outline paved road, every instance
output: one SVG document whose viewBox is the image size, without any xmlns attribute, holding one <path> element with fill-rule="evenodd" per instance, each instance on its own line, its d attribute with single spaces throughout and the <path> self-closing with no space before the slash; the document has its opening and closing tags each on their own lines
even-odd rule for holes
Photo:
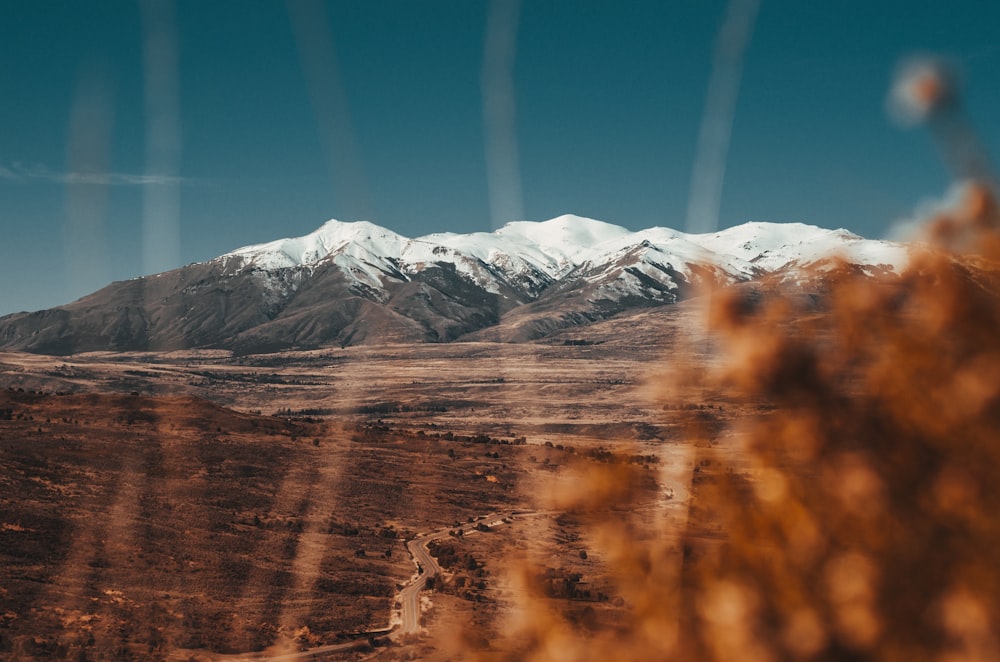
<svg viewBox="0 0 1000 662">
<path fill-rule="evenodd" d="M 420 633 L 420 592 L 425 586 L 428 578 L 437 576 L 441 572 L 441 568 L 430 554 L 427 548 L 428 542 L 450 537 L 452 531 L 462 530 L 464 535 L 471 535 L 475 533 L 475 527 L 481 523 L 491 527 L 506 523 L 500 514 L 492 513 L 478 518 L 475 523 L 419 534 L 407 543 L 407 548 L 419 573 L 401 589 L 399 596 L 402 623 L 400 627 L 390 631 L 384 630 L 368 633 L 379 638 L 388 634 L 389 639 Z M 363 636 L 357 640 L 338 644 L 317 647 L 305 651 L 274 655 L 262 654 L 239 656 L 223 656 L 231 659 L 252 660 L 256 662 L 289 662 L 293 660 L 306 660 L 325 654 L 363 646 L 368 643 L 368 639 Z M 536 516 L 553 514 L 549 511 L 521 511 L 517 516 Z"/>
<path fill-rule="evenodd" d="M 401 607 L 402 624 L 398 631 L 400 635 L 413 634 L 420 632 L 419 616 L 420 612 L 419 596 L 426 584 L 428 577 L 434 577 L 440 572 L 441 568 L 427 550 L 426 543 L 434 538 L 433 534 L 429 536 L 418 536 L 407 543 L 407 548 L 414 561 L 423 572 L 402 589 L 399 596 Z"/>
<path fill-rule="evenodd" d="M 465 534 L 474 531 L 474 524 L 460 527 L 450 527 L 434 532 L 418 535 L 407 543 L 407 548 L 417 566 L 422 572 L 400 591 L 400 595 L 402 626 L 392 636 L 398 636 L 419 633 L 421 629 L 419 621 L 420 613 L 420 592 L 426 584 L 428 578 L 437 576 L 442 570 L 426 548 L 428 542 L 449 537 L 452 531 L 462 529 Z M 477 519 L 477 522 L 492 526 L 502 522 L 498 515 L 494 513 Z"/>
</svg>

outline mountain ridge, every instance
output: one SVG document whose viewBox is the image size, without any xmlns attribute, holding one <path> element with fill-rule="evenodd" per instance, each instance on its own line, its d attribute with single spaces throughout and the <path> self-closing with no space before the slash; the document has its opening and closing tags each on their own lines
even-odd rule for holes
<svg viewBox="0 0 1000 662">
<path fill-rule="evenodd" d="M 449 342 L 485 332 L 500 341 L 530 341 L 562 328 L 598 321 L 629 310 L 678 302 L 706 282 L 740 282 L 779 272 L 793 279 L 838 255 L 872 274 L 898 270 L 907 260 L 903 244 L 864 239 L 845 230 L 826 230 L 811 225 L 752 222 L 701 236 L 661 227 L 635 231 L 594 219 L 564 215 L 543 222 L 515 221 L 493 232 L 437 233 L 410 238 L 366 221 L 346 222 L 331 220 L 306 235 L 241 247 L 218 257 L 159 274 L 116 283 L 62 307 L 0 317 L 0 348 L 54 354 L 88 351 L 165 350 L 211 347 L 247 352 L 380 342 Z"/>
</svg>

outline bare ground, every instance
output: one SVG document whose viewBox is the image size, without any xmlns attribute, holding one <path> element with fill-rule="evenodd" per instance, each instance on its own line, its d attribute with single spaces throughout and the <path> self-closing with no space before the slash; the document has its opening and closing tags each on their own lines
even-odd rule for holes
<svg viewBox="0 0 1000 662">
<path fill-rule="evenodd" d="M 695 451 L 680 438 L 678 411 L 706 403 L 670 401 L 658 383 L 672 372 L 706 360 L 686 330 L 695 309 L 678 306 L 593 325 L 585 336 L 569 332 L 539 344 L 468 343 L 347 348 L 236 357 L 223 352 L 92 354 L 64 357 L 0 353 L 0 414 L 9 409 L 10 420 L 0 420 L 0 565 L 0 654 L 26 657 L 109 656 L 119 659 L 200 659 L 266 650 L 275 653 L 334 643 L 349 634 L 387 627 L 398 587 L 413 573 L 404 538 L 491 512 L 534 512 L 547 503 L 547 490 L 569 462 L 606 462 L 610 453 L 633 460 L 649 475 L 647 506 L 655 517 L 684 526 Z M 449 651 L 477 646 L 500 656 L 511 652 L 503 637 L 517 594 L 510 559 L 531 557 L 536 580 L 558 611 L 584 629 L 613 624 L 623 604 L 610 585 L 600 547 L 573 518 L 556 513 L 514 518 L 496 530 L 449 541 L 447 553 L 458 559 L 429 595 L 428 638 L 372 653 L 386 659 L 447 659 Z"/>
</svg>

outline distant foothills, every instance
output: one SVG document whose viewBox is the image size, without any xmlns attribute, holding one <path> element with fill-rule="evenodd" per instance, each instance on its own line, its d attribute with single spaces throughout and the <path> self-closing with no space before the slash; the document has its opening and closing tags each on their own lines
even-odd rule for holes
<svg viewBox="0 0 1000 662">
<path fill-rule="evenodd" d="M 869 275 L 897 270 L 907 261 L 904 244 L 864 239 L 845 230 L 827 230 L 808 225 L 752 222 L 715 233 L 695 235 L 659 227 L 635 232 L 601 221 L 568 215 L 542 222 L 513 222 L 492 233 L 439 233 L 411 239 L 370 223 L 330 221 L 309 235 L 241 248 L 211 260 L 159 274 L 115 283 L 72 303 L 36 312 L 11 314 L 0 318 L 1 349 L 60 355 L 92 351 L 162 351 L 210 347 L 248 353 L 366 344 L 488 340 L 507 342 L 533 341 L 568 327 L 584 325 L 634 310 L 675 303 L 698 293 L 701 284 L 747 282 L 764 276 L 792 280 L 820 272 L 837 255 Z"/>
</svg>

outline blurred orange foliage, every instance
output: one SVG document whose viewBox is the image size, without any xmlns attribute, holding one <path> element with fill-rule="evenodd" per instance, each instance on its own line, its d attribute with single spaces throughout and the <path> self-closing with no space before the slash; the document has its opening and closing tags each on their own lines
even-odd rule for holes
<svg viewBox="0 0 1000 662">
<path fill-rule="evenodd" d="M 1000 364 L 1000 216 L 993 191 L 986 184 L 967 184 L 959 203 L 930 221 L 901 274 L 872 278 L 843 263 L 814 276 L 815 295 L 787 292 L 782 286 L 720 289 L 707 296 L 709 327 L 720 360 L 686 374 L 674 388 L 714 394 L 751 412 L 733 421 L 742 466 L 692 481 L 690 514 L 680 531 L 634 512 L 641 498 L 638 470 L 615 464 L 583 467 L 557 494 L 554 505 L 576 512 L 597 541 L 628 614 L 612 628 L 584 631 L 559 616 L 533 583 L 530 562 L 516 567 L 521 596 L 512 625 L 518 660 L 691 660 L 748 661 L 872 659 L 884 660 L 1000 660 Z M 690 413 L 687 442 L 696 450 L 695 467 L 728 462 L 701 416 Z M 724 531 L 724 543 L 705 544 L 705 531 Z"/>
</svg>

